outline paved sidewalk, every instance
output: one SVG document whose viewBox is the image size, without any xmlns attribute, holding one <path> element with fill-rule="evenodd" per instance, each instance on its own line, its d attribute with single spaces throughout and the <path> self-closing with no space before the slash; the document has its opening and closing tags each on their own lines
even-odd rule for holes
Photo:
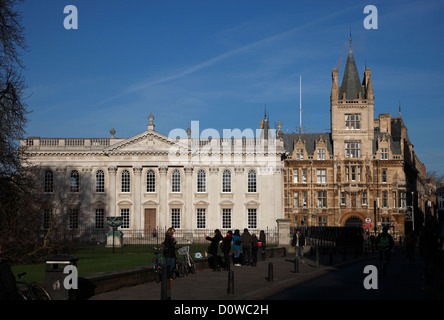
<svg viewBox="0 0 444 320">
<path fill-rule="evenodd" d="M 170 281 L 170 300 L 261 300 L 285 288 L 325 273 L 346 263 L 357 261 L 349 254 L 344 262 L 342 254 L 334 256 L 332 266 L 329 255 L 320 255 L 318 266 L 316 266 L 316 256 L 305 256 L 304 263 L 299 263 L 299 270 L 295 273 L 294 254 L 287 254 L 287 256 L 277 255 L 262 262 L 260 258 L 256 267 L 247 266 L 241 267 L 232 266 L 234 278 L 234 294 L 228 294 L 228 276 L 229 272 L 225 271 L 216 272 L 209 269 L 200 270 L 196 273 Z M 88 300 L 161 300 L 161 283 L 151 282 L 135 286 L 123 288 L 118 290 L 93 296 Z M 272 265 L 273 275 L 272 282 L 268 279 L 270 263 Z M 360 255 L 358 259 L 370 259 L 374 254 L 367 255 Z"/>
</svg>

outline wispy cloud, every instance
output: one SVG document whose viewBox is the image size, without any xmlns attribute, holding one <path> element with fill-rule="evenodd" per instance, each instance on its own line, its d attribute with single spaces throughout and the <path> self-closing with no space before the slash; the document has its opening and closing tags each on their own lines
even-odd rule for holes
<svg viewBox="0 0 444 320">
<path fill-rule="evenodd" d="M 296 33 L 328 21 L 335 20 L 338 16 L 345 15 L 350 11 L 356 9 L 356 7 L 349 7 L 332 13 L 329 15 L 320 17 L 311 21 L 275 35 L 259 40 L 224 53 L 200 63 L 187 68 L 171 75 L 153 79 L 152 78 L 140 83 L 129 86 L 120 93 L 103 100 L 100 104 L 106 103 L 138 91 L 160 84 L 185 77 L 196 72 L 211 66 L 219 62 L 238 55 L 249 51 L 258 47 L 266 45 L 293 35 Z"/>
</svg>

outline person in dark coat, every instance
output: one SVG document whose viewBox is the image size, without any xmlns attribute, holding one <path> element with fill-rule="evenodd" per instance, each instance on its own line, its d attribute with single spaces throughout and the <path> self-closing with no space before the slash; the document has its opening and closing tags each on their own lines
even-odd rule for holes
<svg viewBox="0 0 444 320">
<path fill-rule="evenodd" d="M 233 237 L 233 232 L 230 230 L 229 230 L 226 235 L 223 239 L 222 244 L 222 250 L 224 257 L 224 261 L 225 265 L 224 267 L 226 271 L 229 271 L 230 269 L 230 260 L 229 256 L 231 249 L 231 245 Z"/>
<path fill-rule="evenodd" d="M 165 260 L 166 264 L 168 267 L 169 274 L 169 278 L 173 278 L 174 280 L 174 273 L 173 271 L 175 267 L 176 261 L 176 250 L 175 246 L 177 242 L 176 241 L 174 237 L 175 228 L 170 227 L 167 231 L 165 236 L 163 253 Z"/>
<path fill-rule="evenodd" d="M 304 254 L 305 238 L 303 234 L 301 233 L 300 229 L 296 229 L 296 231 L 293 236 L 292 243 L 292 247 L 294 247 L 295 251 L 296 258 L 301 257 L 301 262 L 304 263 Z"/>
<path fill-rule="evenodd" d="M 247 228 L 245 228 L 243 233 L 241 236 L 242 249 L 243 265 L 250 266 L 251 264 L 251 256 L 250 258 L 251 252 L 251 245 L 253 240 L 252 237 Z"/>
<path fill-rule="evenodd" d="M 3 253 L 2 248 L 0 243 L 0 300 L 19 300 L 19 294 L 18 292 L 15 278 L 10 266 L 8 260 L 2 257 Z"/>
<path fill-rule="evenodd" d="M 257 266 L 257 255 L 259 247 L 258 239 L 255 233 L 254 235 L 253 233 L 252 238 L 251 250 L 252 256 L 252 266 Z"/>
<path fill-rule="evenodd" d="M 215 232 L 214 237 L 210 237 L 206 235 L 204 236 L 206 240 L 211 241 L 210 248 L 209 246 L 208 252 L 210 255 L 209 259 L 208 259 L 210 266 L 213 270 L 214 271 L 220 271 L 220 268 L 218 260 L 218 252 L 219 244 L 223 239 L 223 237 L 219 229 L 216 229 Z"/>
</svg>

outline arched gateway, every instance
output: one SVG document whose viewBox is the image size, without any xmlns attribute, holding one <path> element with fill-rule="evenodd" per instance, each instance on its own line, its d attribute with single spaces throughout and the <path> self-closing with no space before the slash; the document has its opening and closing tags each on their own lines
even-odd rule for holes
<svg viewBox="0 0 444 320">
<path fill-rule="evenodd" d="M 363 222 L 359 217 L 356 216 L 352 216 L 348 218 L 347 219 L 344 224 L 345 227 L 353 227 L 362 226 Z"/>
</svg>

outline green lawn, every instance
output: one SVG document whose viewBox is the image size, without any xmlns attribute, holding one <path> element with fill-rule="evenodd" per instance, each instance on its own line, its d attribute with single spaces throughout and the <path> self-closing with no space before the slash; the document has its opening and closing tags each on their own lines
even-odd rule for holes
<svg viewBox="0 0 444 320">
<path fill-rule="evenodd" d="M 113 249 L 102 245 L 98 246 L 87 246 L 79 248 L 77 250 L 67 253 L 71 256 L 78 258 L 77 265 L 79 276 L 85 276 L 91 274 L 130 268 L 141 266 L 151 266 L 154 257 L 153 250 L 153 245 L 128 245 L 123 248 L 115 248 L 113 254 Z M 12 269 L 15 275 L 22 272 L 27 272 L 26 279 L 28 281 L 45 282 L 46 263 L 41 264 L 25 265 L 13 265 Z M 197 244 L 190 247 L 190 252 L 193 257 L 196 252 L 200 252 L 203 255 L 209 244 Z"/>
</svg>

